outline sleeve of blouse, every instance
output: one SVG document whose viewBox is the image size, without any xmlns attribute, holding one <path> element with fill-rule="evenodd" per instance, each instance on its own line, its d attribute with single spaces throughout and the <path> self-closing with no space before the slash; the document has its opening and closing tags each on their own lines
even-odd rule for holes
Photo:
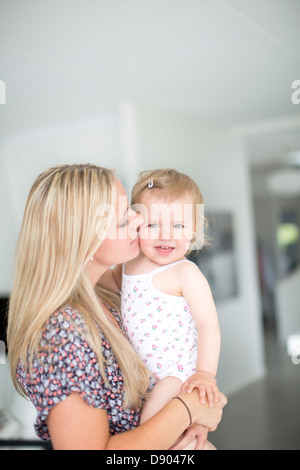
<svg viewBox="0 0 300 470">
<path fill-rule="evenodd" d="M 35 385 L 33 392 L 35 396 L 35 404 L 38 413 L 37 422 L 38 426 L 45 425 L 47 417 L 52 407 L 65 399 L 73 392 L 77 392 L 88 405 L 98 408 L 107 409 L 107 402 L 106 397 L 107 391 L 107 387 L 100 373 L 99 365 L 95 354 L 74 325 L 74 322 L 81 323 L 82 319 L 76 311 L 70 309 L 70 311 L 59 312 L 51 317 L 43 334 L 42 345 L 51 342 L 51 351 L 48 351 L 44 348 L 38 360 L 34 361 L 33 373 Z"/>
</svg>

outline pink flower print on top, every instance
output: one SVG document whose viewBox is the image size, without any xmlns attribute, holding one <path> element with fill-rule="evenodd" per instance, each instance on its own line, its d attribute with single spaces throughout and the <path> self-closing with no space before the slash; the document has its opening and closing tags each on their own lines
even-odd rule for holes
<svg viewBox="0 0 300 470">
<path fill-rule="evenodd" d="M 153 375 L 162 378 L 172 375 L 184 380 L 192 374 L 197 362 L 197 331 L 189 308 L 184 298 L 161 293 L 152 284 L 153 272 L 134 275 L 126 275 L 123 270 L 122 289 L 122 310 L 123 322 L 128 330 L 128 335 L 134 347 Z M 134 336 L 130 336 L 132 332 L 136 332 Z M 181 364 L 177 371 L 177 363 Z M 130 306 L 131 312 L 127 311 Z"/>
</svg>

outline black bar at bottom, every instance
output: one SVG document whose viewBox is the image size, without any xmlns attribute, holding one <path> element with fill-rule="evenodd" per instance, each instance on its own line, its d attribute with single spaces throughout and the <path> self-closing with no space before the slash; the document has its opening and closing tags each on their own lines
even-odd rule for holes
<svg viewBox="0 0 300 470">
<path fill-rule="evenodd" d="M 52 450 L 52 447 L 50 443 L 37 440 L 31 440 L 13 439 L 15 440 L 0 439 L 0 448 L 3 447 L 42 447 L 46 450 Z"/>
</svg>

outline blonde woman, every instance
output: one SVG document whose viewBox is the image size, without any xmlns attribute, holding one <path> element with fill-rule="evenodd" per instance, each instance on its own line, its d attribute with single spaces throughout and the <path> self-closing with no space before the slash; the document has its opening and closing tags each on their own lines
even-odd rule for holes
<svg viewBox="0 0 300 470">
<path fill-rule="evenodd" d="M 53 449 L 170 449 L 189 426 L 189 431 L 183 440 L 184 444 L 195 436 L 197 425 L 203 425 L 214 431 L 220 420 L 226 399 L 222 394 L 220 400 L 211 410 L 207 404 L 201 406 L 198 393 L 181 393 L 152 418 L 139 427 L 140 409 L 148 388 L 148 372 L 128 341 L 118 315 L 119 304 L 116 295 L 97 286 L 97 282 L 109 267 L 135 258 L 139 252 L 139 228 L 142 217 L 130 209 L 124 188 L 110 170 L 88 164 L 60 166 L 47 170 L 37 178 L 29 194 L 16 253 L 15 280 L 10 302 L 8 322 L 8 347 L 13 381 L 18 391 L 29 398 L 37 409 L 36 433 L 43 440 L 52 440 Z"/>
</svg>

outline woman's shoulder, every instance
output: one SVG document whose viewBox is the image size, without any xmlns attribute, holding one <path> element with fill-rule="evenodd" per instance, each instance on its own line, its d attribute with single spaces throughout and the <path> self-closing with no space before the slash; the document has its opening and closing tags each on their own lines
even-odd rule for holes
<svg viewBox="0 0 300 470">
<path fill-rule="evenodd" d="M 76 309 L 71 306 L 67 305 L 61 307 L 54 312 L 45 323 L 42 333 L 42 344 L 44 341 L 48 343 L 50 342 L 53 345 L 58 342 L 60 343 L 70 335 L 75 336 L 80 334 L 80 331 L 84 331 L 85 325 L 84 316 Z"/>
<path fill-rule="evenodd" d="M 53 313 L 51 315 L 45 325 L 50 324 L 59 324 L 63 327 L 67 327 L 69 322 L 75 323 L 79 326 L 84 324 L 84 319 L 82 314 L 79 310 L 75 308 L 70 305 L 64 305 L 59 308 Z"/>
<path fill-rule="evenodd" d="M 45 324 L 42 333 L 41 341 L 40 345 L 42 349 L 45 345 L 53 347 L 61 347 L 67 342 L 75 342 L 76 345 L 80 341 L 86 348 L 86 337 L 89 336 L 88 331 L 89 327 L 86 323 L 85 315 L 79 310 L 70 305 L 64 305 L 55 311 L 49 318 Z M 115 318 L 120 327 L 122 328 L 122 321 L 117 310 L 106 303 L 105 304 Z M 101 337 L 103 339 L 103 333 L 100 325 L 96 322 L 96 326 Z"/>
</svg>

